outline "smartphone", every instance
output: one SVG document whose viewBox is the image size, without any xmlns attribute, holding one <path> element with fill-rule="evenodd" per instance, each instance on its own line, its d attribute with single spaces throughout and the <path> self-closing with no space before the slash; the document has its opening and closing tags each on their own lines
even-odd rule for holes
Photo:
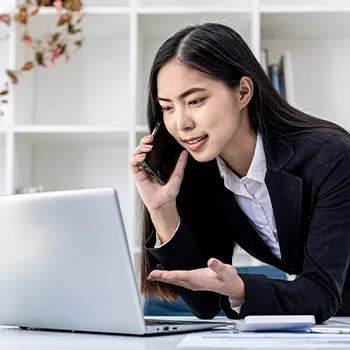
<svg viewBox="0 0 350 350">
<path fill-rule="evenodd" d="M 176 166 L 177 161 L 181 153 L 184 149 L 173 137 L 167 130 L 163 121 L 159 121 L 156 125 L 152 133 L 153 137 L 153 141 L 152 143 L 153 147 L 151 151 L 146 154 L 146 158 L 141 163 L 145 170 L 149 172 L 161 185 L 165 185 L 168 181 Z"/>
</svg>

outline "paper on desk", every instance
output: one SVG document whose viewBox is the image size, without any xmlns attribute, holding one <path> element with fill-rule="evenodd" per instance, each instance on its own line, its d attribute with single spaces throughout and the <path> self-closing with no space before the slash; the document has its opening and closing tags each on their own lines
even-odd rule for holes
<svg viewBox="0 0 350 350">
<path fill-rule="evenodd" d="M 315 334 L 306 332 L 294 333 L 290 332 L 282 333 L 283 332 L 275 333 L 236 332 L 234 331 L 225 332 L 209 331 L 211 332 L 192 333 L 186 336 L 177 346 L 179 348 L 185 347 L 190 348 L 213 348 L 217 349 L 224 348 L 240 348 L 250 346 L 248 347 L 265 348 L 294 348 L 298 347 L 303 348 L 328 348 L 332 345 L 338 348 L 350 348 L 350 335 L 344 334 Z"/>
<path fill-rule="evenodd" d="M 323 325 L 329 326 L 333 327 L 331 326 L 337 327 L 341 326 L 350 327 L 350 317 L 333 317 L 323 323 Z"/>
</svg>

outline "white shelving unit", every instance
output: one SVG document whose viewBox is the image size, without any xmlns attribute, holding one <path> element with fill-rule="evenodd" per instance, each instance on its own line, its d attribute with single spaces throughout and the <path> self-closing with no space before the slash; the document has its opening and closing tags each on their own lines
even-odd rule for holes
<svg viewBox="0 0 350 350">
<path fill-rule="evenodd" d="M 139 250 L 137 243 L 139 217 L 137 207 L 138 197 L 129 168 L 129 159 L 140 138 L 148 130 L 145 126 L 146 89 L 149 70 L 156 51 L 164 40 L 185 25 L 214 21 L 230 25 L 241 33 L 259 60 L 261 49 L 268 48 L 270 64 L 284 52 L 289 50 L 292 54 L 296 105 L 313 114 L 335 121 L 350 129 L 350 119 L 347 112 L 348 82 L 350 78 L 350 1 L 343 0 L 200 0 L 84 0 L 86 15 L 84 22 L 85 43 L 81 51 L 74 53 L 69 63 L 57 62 L 54 68 L 36 70 L 24 78 L 11 92 L 4 117 L 0 119 L 0 194 L 13 194 L 18 187 L 43 186 L 44 190 L 52 190 L 107 186 L 114 186 L 119 194 L 130 245 L 136 254 Z M 13 34 L 9 41 L 0 41 L 0 82 L 5 80 L 4 69 L 19 67 L 29 55 Z M 44 8 L 31 24 L 31 32 L 35 33 L 40 28 L 53 26 L 56 16 L 54 9 Z M 258 264 L 256 260 L 239 251 L 234 258 L 235 265 Z M 0 13 L 13 8 L 16 0 L 1 0 Z M 0 35 L 5 32 L 5 27 L 0 24 Z"/>
</svg>

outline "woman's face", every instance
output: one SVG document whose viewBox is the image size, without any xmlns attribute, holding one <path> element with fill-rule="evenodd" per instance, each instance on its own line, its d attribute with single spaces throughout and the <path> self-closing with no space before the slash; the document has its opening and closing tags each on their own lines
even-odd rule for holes
<svg viewBox="0 0 350 350">
<path fill-rule="evenodd" d="M 247 121 L 247 113 L 242 113 L 242 109 L 248 104 L 244 95 L 242 100 L 239 87 L 236 92 L 228 89 L 223 83 L 207 77 L 195 70 L 189 69 L 177 61 L 171 61 L 159 71 L 157 79 L 158 100 L 162 108 L 165 126 L 169 132 L 197 161 L 202 162 L 210 161 L 223 152 L 228 147 L 234 143 L 235 135 L 239 134 L 240 130 Z"/>
</svg>

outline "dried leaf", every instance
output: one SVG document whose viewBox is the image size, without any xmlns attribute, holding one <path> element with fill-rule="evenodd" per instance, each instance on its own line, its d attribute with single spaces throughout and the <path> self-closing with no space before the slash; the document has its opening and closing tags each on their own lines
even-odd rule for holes
<svg viewBox="0 0 350 350">
<path fill-rule="evenodd" d="M 44 61 L 43 53 L 38 51 L 36 53 L 36 60 L 39 66 L 45 66 Z"/>
<path fill-rule="evenodd" d="M 24 2 L 24 3 L 19 4 L 19 10 L 22 11 L 26 11 L 30 5 L 28 3 Z"/>
<path fill-rule="evenodd" d="M 39 0 L 37 1 L 39 5 L 40 6 L 51 6 L 51 0 Z"/>
<path fill-rule="evenodd" d="M 56 33 L 52 35 L 52 41 L 54 42 L 58 40 L 60 38 L 61 34 L 62 33 L 57 32 Z"/>
<path fill-rule="evenodd" d="M 32 15 L 32 17 L 37 15 L 40 9 L 40 7 L 39 6 L 35 8 L 30 14 L 31 17 Z"/>
<path fill-rule="evenodd" d="M 62 17 L 64 16 L 60 17 L 58 21 L 57 26 L 62 26 L 66 23 L 64 18 Z"/>
<path fill-rule="evenodd" d="M 34 62 L 33 61 L 29 61 L 25 63 L 21 69 L 23 71 L 28 71 L 32 69 L 33 69 L 34 65 Z"/>
<path fill-rule="evenodd" d="M 7 70 L 6 69 L 6 74 L 12 79 L 17 76 L 15 74 L 14 71 L 8 70 Z"/>
<path fill-rule="evenodd" d="M 83 5 L 81 1 L 79 0 L 66 0 L 64 3 L 65 8 L 72 11 L 80 11 Z"/>
<path fill-rule="evenodd" d="M 19 19 L 20 23 L 24 24 L 28 24 L 27 23 L 28 16 L 27 11 L 23 10 L 21 10 L 19 14 Z"/>
<path fill-rule="evenodd" d="M 70 23 L 72 20 L 72 15 L 70 13 L 66 13 L 61 16 L 60 17 L 58 22 L 58 26 L 61 26 L 67 23 Z"/>
<path fill-rule="evenodd" d="M 8 94 L 8 89 L 0 91 L 0 96 L 4 96 Z"/>
<path fill-rule="evenodd" d="M 71 34 L 75 34 L 82 31 L 80 30 L 82 29 L 78 29 L 74 28 L 74 26 L 70 23 L 68 26 L 68 32 Z"/>
<path fill-rule="evenodd" d="M 60 52 L 61 55 L 65 53 L 66 49 L 67 46 L 65 45 L 61 46 L 59 46 Z"/>
<path fill-rule="evenodd" d="M 6 70 L 7 75 L 11 78 L 13 84 L 17 84 L 18 82 L 18 78 L 14 71 L 8 70 Z"/>
<path fill-rule="evenodd" d="M 22 38 L 22 41 L 28 46 L 30 46 L 32 43 L 32 37 L 26 32 L 25 32 Z"/>
<path fill-rule="evenodd" d="M 82 48 L 83 42 L 82 40 L 78 40 L 74 42 L 75 45 L 80 48 L 81 46 Z"/>
<path fill-rule="evenodd" d="M 0 22 L 2 22 L 8 25 L 12 24 L 11 23 L 11 18 L 9 14 L 3 14 L 1 15 L 0 16 Z"/>
</svg>

